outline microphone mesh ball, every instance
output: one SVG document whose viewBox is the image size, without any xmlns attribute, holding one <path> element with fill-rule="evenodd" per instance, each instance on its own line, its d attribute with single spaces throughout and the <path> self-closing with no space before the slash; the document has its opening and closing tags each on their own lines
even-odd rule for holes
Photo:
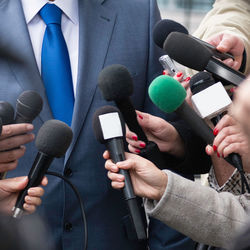
<svg viewBox="0 0 250 250">
<path fill-rule="evenodd" d="M 65 123 L 61 121 L 52 119 L 45 122 L 39 130 L 35 141 L 36 146 L 39 151 L 50 156 L 59 158 L 63 156 L 66 152 L 72 140 L 73 134 L 73 133 L 70 127 Z"/>
<path fill-rule="evenodd" d="M 103 96 L 105 100 L 110 101 L 121 100 L 121 99 L 129 97 L 133 92 L 133 81 L 131 76 L 129 72 L 125 66 L 117 64 L 113 64 L 115 65 L 108 66 L 106 67 L 100 72 L 98 80 L 98 84 Z"/>
<path fill-rule="evenodd" d="M 186 97 L 186 92 L 184 88 L 178 81 L 171 77 L 166 75 L 162 75 L 154 79 L 150 85 L 148 90 L 150 98 L 155 105 L 160 109 L 165 112 L 168 113 L 174 112 L 184 101 Z"/>
</svg>

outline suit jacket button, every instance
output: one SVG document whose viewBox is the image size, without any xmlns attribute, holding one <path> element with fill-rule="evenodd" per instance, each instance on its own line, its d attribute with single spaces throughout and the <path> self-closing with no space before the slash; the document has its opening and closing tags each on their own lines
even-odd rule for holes
<svg viewBox="0 0 250 250">
<path fill-rule="evenodd" d="M 72 231 L 73 226 L 72 225 L 70 222 L 66 222 L 64 225 L 64 228 L 66 232 L 68 232 Z"/>
<path fill-rule="evenodd" d="M 64 175 L 67 177 L 71 177 L 73 174 L 72 170 L 69 168 L 68 168 L 64 170 Z"/>
</svg>

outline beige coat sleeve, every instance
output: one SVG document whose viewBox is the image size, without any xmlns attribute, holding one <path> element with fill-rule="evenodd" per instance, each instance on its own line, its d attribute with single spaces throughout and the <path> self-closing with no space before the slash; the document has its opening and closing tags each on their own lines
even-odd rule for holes
<svg viewBox="0 0 250 250">
<path fill-rule="evenodd" d="M 250 207 L 250 194 L 235 196 L 233 194 L 226 192 L 219 193 L 211 188 L 195 183 L 169 171 L 165 170 L 168 176 L 168 184 L 162 199 L 158 202 L 146 199 L 145 204 L 146 212 L 151 216 L 162 221 L 169 226 L 186 235 L 196 241 L 210 245 L 220 247 L 226 247 L 239 230 L 246 224 L 247 212 Z"/>
<path fill-rule="evenodd" d="M 249 32 L 250 26 L 250 0 L 216 0 L 211 11 L 210 10 L 202 21 L 200 25 L 193 35 L 203 40 L 205 40 L 210 37 L 214 35 L 219 33 L 224 32 L 230 33 L 238 36 L 242 38 L 244 42 L 247 55 L 246 74 L 250 73 L 250 30 Z"/>
</svg>

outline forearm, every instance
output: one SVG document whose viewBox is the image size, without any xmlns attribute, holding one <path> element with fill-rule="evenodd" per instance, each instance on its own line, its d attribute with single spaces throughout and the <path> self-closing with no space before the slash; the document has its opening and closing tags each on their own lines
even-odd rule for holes
<svg viewBox="0 0 250 250">
<path fill-rule="evenodd" d="M 198 184 L 185 179 L 167 170 L 168 178 L 168 182 L 166 190 L 161 200 L 157 204 L 149 200 L 146 200 L 146 210 L 149 215 L 164 222 L 171 227 L 187 235 L 196 241 L 215 246 L 225 247 L 226 245 L 240 228 L 245 224 L 246 215 L 245 206 L 250 205 L 250 202 L 247 196 L 233 196 L 232 194 L 224 192 L 222 193 L 218 193 L 214 190 L 210 188 L 202 186 Z"/>
</svg>

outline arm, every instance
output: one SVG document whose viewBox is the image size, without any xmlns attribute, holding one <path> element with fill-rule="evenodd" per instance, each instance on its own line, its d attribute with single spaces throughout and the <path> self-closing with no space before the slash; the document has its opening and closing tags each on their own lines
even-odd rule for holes
<svg viewBox="0 0 250 250">
<path fill-rule="evenodd" d="M 250 72 L 250 61 L 249 57 L 250 53 L 250 35 L 248 31 L 250 24 L 250 5 L 248 0 L 238 0 L 237 3 L 233 0 L 216 0 L 211 11 L 209 11 L 194 34 L 194 35 L 203 40 L 209 40 L 214 36 L 220 33 L 224 32 L 231 35 L 235 36 L 239 38 L 243 41 L 247 57 L 245 71 L 246 74 Z M 234 51 L 228 51 L 233 54 L 234 54 Z"/>
<path fill-rule="evenodd" d="M 108 175 L 112 182 L 112 186 L 119 189 L 124 187 L 124 179 L 123 175 L 117 173 L 120 168 L 130 170 L 131 179 L 134 187 L 135 194 L 147 198 L 146 205 L 146 209 L 149 215 L 164 222 L 169 226 L 187 235 L 196 241 L 211 245 L 225 247 L 232 237 L 245 222 L 247 214 L 245 210 L 250 204 L 250 199 L 248 195 L 244 196 L 235 196 L 227 192 L 219 193 L 212 189 L 198 184 L 166 170 L 165 173 L 157 168 L 149 161 L 136 155 L 127 153 L 125 161 L 114 164 L 108 159 L 105 164 L 105 168 L 109 170 Z M 106 151 L 103 157 L 107 159 L 109 156 Z"/>
</svg>

